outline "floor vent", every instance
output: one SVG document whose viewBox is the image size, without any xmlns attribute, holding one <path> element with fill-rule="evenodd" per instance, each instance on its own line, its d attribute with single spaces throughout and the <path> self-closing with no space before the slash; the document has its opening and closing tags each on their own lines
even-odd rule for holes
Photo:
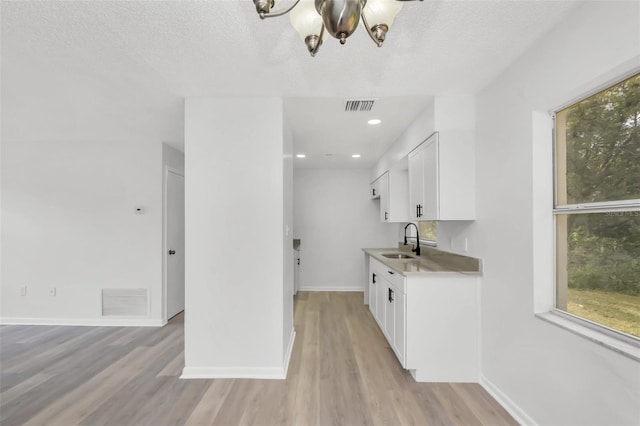
<svg viewBox="0 0 640 426">
<path fill-rule="evenodd" d="M 373 107 L 375 100 L 347 100 L 345 106 L 345 112 L 353 112 L 370 111 Z"/>
<path fill-rule="evenodd" d="M 102 316 L 116 316 L 120 317 L 125 316 L 148 316 L 148 293 L 147 289 L 141 288 L 139 289 L 102 289 Z"/>
</svg>

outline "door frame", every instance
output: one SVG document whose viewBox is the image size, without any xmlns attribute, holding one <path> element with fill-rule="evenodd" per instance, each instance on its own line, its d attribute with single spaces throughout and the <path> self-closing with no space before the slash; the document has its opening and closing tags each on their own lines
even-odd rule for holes
<svg viewBox="0 0 640 426">
<path fill-rule="evenodd" d="M 167 315 L 168 315 L 167 277 L 168 253 L 168 217 L 168 176 L 170 172 L 178 176 L 185 177 L 184 172 L 164 164 L 163 181 L 163 240 L 162 245 L 163 249 L 162 260 L 162 311 L 161 318 L 164 326 L 168 321 Z"/>
</svg>

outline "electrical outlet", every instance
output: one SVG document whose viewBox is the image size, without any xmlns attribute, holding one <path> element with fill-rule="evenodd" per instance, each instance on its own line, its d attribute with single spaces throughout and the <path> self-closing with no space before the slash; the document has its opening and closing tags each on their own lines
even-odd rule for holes
<svg viewBox="0 0 640 426">
<path fill-rule="evenodd" d="M 56 296 L 56 289 L 55 287 L 51 287 L 49 291 L 50 296 Z"/>
<path fill-rule="evenodd" d="M 26 296 L 27 294 L 27 286 L 24 286 L 20 287 L 20 296 Z"/>
</svg>

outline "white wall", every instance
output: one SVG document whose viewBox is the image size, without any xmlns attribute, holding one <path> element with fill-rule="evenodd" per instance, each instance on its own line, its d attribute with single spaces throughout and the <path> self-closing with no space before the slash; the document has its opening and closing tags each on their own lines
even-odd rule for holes
<svg viewBox="0 0 640 426">
<path fill-rule="evenodd" d="M 163 142 L 162 147 L 162 151 L 163 165 L 168 167 L 179 172 L 184 173 L 184 152 L 180 151 L 177 149 Z"/>
<path fill-rule="evenodd" d="M 397 246 L 397 225 L 380 222 L 379 215 L 379 201 L 369 199 L 370 172 L 365 169 L 294 169 L 294 236 L 301 239 L 300 290 L 363 290 L 365 281 L 364 256 L 361 248 L 384 247 Z"/>
<path fill-rule="evenodd" d="M 3 322 L 81 324 L 161 324 L 161 308 L 162 149 L 160 142 L 137 140 L 104 140 L 100 139 L 74 140 L 35 140 L 4 137 L 2 143 L 2 250 L 1 305 Z M 101 317 L 101 292 L 102 288 L 148 288 L 150 296 L 149 318 L 112 320 Z M 145 214 L 135 214 L 133 209 L 139 205 L 145 209 Z M 27 296 L 20 296 L 18 289 L 27 285 Z M 49 296 L 50 287 L 56 287 L 56 296 Z"/>
<path fill-rule="evenodd" d="M 291 283 L 285 283 L 283 268 L 286 240 L 291 248 L 291 238 L 283 238 L 285 231 L 284 217 L 285 191 L 283 159 L 284 147 L 282 100 L 278 98 L 195 98 L 186 100 L 185 145 L 186 276 L 185 361 L 184 377 L 282 377 L 285 371 L 283 347 L 284 312 L 292 312 L 283 306 L 283 292 L 285 288 L 291 291 Z"/>
<path fill-rule="evenodd" d="M 81 61 L 68 61 L 68 67 L 58 68 L 49 66 L 59 58 L 77 56 L 78 44 L 35 36 L 13 41 L 2 52 L 2 147 L 2 211 L 0 305 L 2 321 L 46 323 L 101 324 L 161 324 L 162 268 L 162 234 L 163 140 L 180 147 L 183 136 L 183 100 L 163 87 L 166 81 L 151 71 L 142 79 L 127 74 L 122 57 L 111 55 L 98 70 Z M 105 319 L 101 317 L 101 288 L 148 288 L 150 292 L 150 314 L 148 318 Z M 27 296 L 17 297 L 19 287 L 27 285 Z M 145 207 L 145 213 L 139 216 L 133 213 L 135 206 Z M 49 296 L 49 288 L 56 286 L 56 297 Z"/>
<path fill-rule="evenodd" d="M 420 113 L 415 118 L 407 128 L 371 169 L 370 181 L 374 180 L 386 171 L 397 167 L 401 164 L 400 168 L 407 168 L 408 164 L 407 155 L 417 146 L 425 140 L 436 130 L 435 119 L 435 101 L 433 98 L 429 105 Z"/>
<path fill-rule="evenodd" d="M 477 221 L 473 224 L 451 225 L 450 231 L 469 235 L 473 255 L 483 258 L 482 299 L 482 370 L 486 383 L 494 386 L 536 423 L 554 425 L 631 425 L 640 422 L 640 364 L 590 341 L 534 317 L 534 255 L 545 256 L 554 250 L 550 240 L 542 253 L 534 253 L 534 234 L 539 233 L 535 218 L 550 216 L 552 187 L 547 186 L 547 195 L 542 197 L 533 190 L 539 186 L 532 176 L 551 175 L 551 150 L 545 147 L 546 157 L 542 162 L 534 162 L 534 130 L 532 126 L 535 112 L 547 112 L 624 72 L 640 65 L 640 2 L 585 2 L 479 95 L 477 115 Z M 553 281 L 553 272 L 548 262 L 546 270 L 535 268 L 535 274 Z M 551 144 L 551 131 L 545 131 L 547 144 Z"/>
</svg>

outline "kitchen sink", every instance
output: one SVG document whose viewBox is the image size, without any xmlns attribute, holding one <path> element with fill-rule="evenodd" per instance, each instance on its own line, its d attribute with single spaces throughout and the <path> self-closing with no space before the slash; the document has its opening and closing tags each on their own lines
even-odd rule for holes
<svg viewBox="0 0 640 426">
<path fill-rule="evenodd" d="M 413 256 L 402 253 L 382 253 L 384 254 L 380 254 L 384 257 L 392 259 L 415 259 L 415 257 Z"/>
</svg>

